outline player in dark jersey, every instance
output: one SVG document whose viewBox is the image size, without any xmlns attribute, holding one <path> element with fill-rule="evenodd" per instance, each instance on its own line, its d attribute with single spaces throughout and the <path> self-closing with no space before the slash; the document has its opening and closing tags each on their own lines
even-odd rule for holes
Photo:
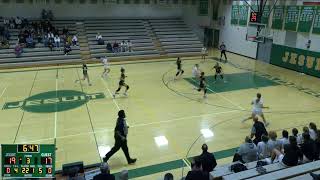
<svg viewBox="0 0 320 180">
<path fill-rule="evenodd" d="M 205 77 L 204 75 L 206 74 L 203 72 L 201 72 L 201 74 L 199 78 L 200 82 L 198 90 L 200 92 L 202 89 L 204 92 L 204 96 L 202 97 L 206 98 L 207 96 L 207 91 Z"/>
<path fill-rule="evenodd" d="M 80 79 L 83 80 L 83 81 L 87 79 L 87 81 L 90 87 L 92 84 L 91 85 L 89 77 L 88 72 L 88 68 L 86 64 L 84 63 L 82 66 L 83 78 L 84 79 Z M 75 82 L 79 82 L 80 80 L 76 80 Z"/>
<path fill-rule="evenodd" d="M 224 79 L 222 68 L 219 63 L 215 63 L 217 64 L 211 69 L 215 69 L 215 77 L 214 75 L 215 81 L 217 80 L 217 76 L 220 75 L 221 79 Z M 224 82 L 226 82 L 225 80 Z"/>
<path fill-rule="evenodd" d="M 125 74 L 125 70 L 122 66 L 120 72 L 121 70 L 121 72 L 119 84 L 118 89 L 116 91 L 113 95 L 114 99 L 117 93 L 118 95 L 119 93 L 119 92 L 123 86 L 127 88 L 126 89 L 124 93 L 125 96 L 127 96 L 127 92 L 129 88 L 129 86 L 125 83 L 125 79 L 127 76 Z"/>
<path fill-rule="evenodd" d="M 176 62 L 177 68 L 176 79 L 180 74 L 181 76 L 184 72 L 184 70 L 182 70 L 181 60 L 180 57 L 178 57 Z"/>
</svg>

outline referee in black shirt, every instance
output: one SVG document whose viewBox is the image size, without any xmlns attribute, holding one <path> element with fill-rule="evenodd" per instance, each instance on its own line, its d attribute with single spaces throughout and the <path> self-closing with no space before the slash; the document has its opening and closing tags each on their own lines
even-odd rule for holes
<svg viewBox="0 0 320 180">
<path fill-rule="evenodd" d="M 103 159 L 104 162 L 107 162 L 111 156 L 117 152 L 120 148 L 122 149 L 126 157 L 128 164 L 132 164 L 136 162 L 137 159 L 131 159 L 129 153 L 127 144 L 127 140 L 128 128 L 125 118 L 126 116 L 124 110 L 120 110 L 118 113 L 118 117 L 117 122 L 114 133 L 115 143 L 114 147 L 107 153 Z"/>
</svg>

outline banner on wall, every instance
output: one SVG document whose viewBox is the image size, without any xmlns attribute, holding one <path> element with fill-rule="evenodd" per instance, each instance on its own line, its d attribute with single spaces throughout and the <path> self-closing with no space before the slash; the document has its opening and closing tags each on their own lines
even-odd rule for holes
<svg viewBox="0 0 320 180">
<path fill-rule="evenodd" d="M 239 19 L 239 6 L 237 5 L 232 5 L 231 16 L 231 24 L 234 25 L 238 25 L 239 21 L 238 23 Z"/>
<path fill-rule="evenodd" d="M 273 13 L 272 26 L 273 29 L 282 29 L 283 25 L 284 15 L 284 6 L 275 6 L 274 9 Z"/>
<path fill-rule="evenodd" d="M 239 25 L 243 26 L 247 26 L 248 16 L 248 6 L 246 5 L 243 5 L 239 6 Z"/>
<path fill-rule="evenodd" d="M 320 77 L 320 53 L 318 52 L 310 51 L 301 49 L 293 48 L 285 46 L 273 44 L 272 47 L 270 62 L 271 64 L 275 65 L 307 74 L 318 77 Z"/>
<path fill-rule="evenodd" d="M 300 32 L 310 32 L 312 26 L 314 14 L 314 6 L 303 6 L 301 9 L 299 21 L 298 30 Z"/>
<path fill-rule="evenodd" d="M 209 5 L 208 0 L 200 0 L 199 3 L 199 15 L 202 16 L 207 16 L 208 14 L 208 3 Z"/>
<path fill-rule="evenodd" d="M 300 6 L 288 6 L 287 5 L 286 10 L 285 24 L 284 29 L 287 30 L 292 31 L 296 31 L 297 29 L 297 25 L 299 20 Z"/>
<path fill-rule="evenodd" d="M 320 6 L 317 6 L 316 10 L 315 11 L 314 22 L 313 27 L 313 31 L 311 31 L 315 34 L 320 34 Z"/>
</svg>

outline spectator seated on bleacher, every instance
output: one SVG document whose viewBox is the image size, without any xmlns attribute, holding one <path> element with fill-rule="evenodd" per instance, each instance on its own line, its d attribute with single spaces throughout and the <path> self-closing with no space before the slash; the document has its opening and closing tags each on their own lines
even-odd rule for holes
<svg viewBox="0 0 320 180">
<path fill-rule="evenodd" d="M 60 48 L 60 41 L 61 41 L 59 36 L 57 34 L 54 38 L 54 43 L 56 48 Z"/>
<path fill-rule="evenodd" d="M 43 38 L 43 43 L 45 47 L 48 47 L 49 39 L 47 35 L 45 34 L 44 33 L 42 40 Z"/>
<path fill-rule="evenodd" d="M 48 38 L 48 46 L 51 52 L 52 50 L 53 52 L 54 43 L 54 39 L 52 38 Z"/>
<path fill-rule="evenodd" d="M 303 154 L 300 148 L 298 147 L 296 139 L 294 136 L 290 136 L 289 139 L 289 144 L 285 145 L 282 152 L 277 149 L 274 149 L 271 156 L 271 163 L 276 162 L 278 162 L 285 167 L 290 167 L 298 165 L 299 160 L 302 160 L 303 158 Z"/>
<path fill-rule="evenodd" d="M 277 133 L 274 131 L 270 131 L 269 134 L 268 149 L 270 149 L 272 151 L 274 149 L 276 149 L 280 151 L 281 149 L 281 143 L 278 139 L 277 141 Z"/>
<path fill-rule="evenodd" d="M 301 150 L 304 156 L 303 157 L 303 163 L 311 162 L 312 161 L 316 159 L 317 159 L 316 156 L 317 155 L 316 151 L 316 145 L 313 139 L 311 139 L 309 134 L 307 133 L 303 133 L 303 138 L 304 140 L 302 144 L 301 145 Z"/>
<path fill-rule="evenodd" d="M 9 25 L 10 29 L 14 29 L 16 26 L 15 27 L 15 22 L 14 18 L 12 18 L 8 21 L 10 22 L 10 27 Z"/>
<path fill-rule="evenodd" d="M 23 52 L 23 49 L 19 43 L 17 43 L 14 50 L 16 57 L 20 57 Z"/>
<path fill-rule="evenodd" d="M 268 148 L 268 143 L 269 137 L 265 135 L 262 135 L 261 140 L 262 138 L 262 141 L 258 143 L 257 147 L 258 151 L 258 159 L 263 159 L 267 158 L 271 156 L 271 150 L 273 150 Z"/>
<path fill-rule="evenodd" d="M 116 53 L 120 51 L 120 49 L 119 44 L 115 41 L 113 45 L 113 52 Z"/>
<path fill-rule="evenodd" d="M 69 34 L 69 30 L 68 29 L 65 25 L 62 31 L 62 32 L 64 35 L 68 35 Z"/>
<path fill-rule="evenodd" d="M 67 55 L 72 51 L 70 43 L 67 42 L 64 47 L 64 54 Z"/>
<path fill-rule="evenodd" d="M 128 51 L 131 52 L 133 51 L 132 48 L 133 45 L 131 41 L 129 39 L 127 42 Z"/>
<path fill-rule="evenodd" d="M 0 49 L 8 49 L 10 46 L 9 41 L 4 39 L 0 41 Z"/>
<path fill-rule="evenodd" d="M 9 28 L 10 27 L 10 23 L 9 19 L 5 18 L 3 18 L 3 23 L 5 27 Z"/>
<path fill-rule="evenodd" d="M 100 169 L 101 173 L 93 177 L 93 180 L 115 180 L 115 176 L 111 174 L 110 175 L 110 170 L 108 164 L 105 162 L 101 164 Z"/>
<path fill-rule="evenodd" d="M 171 173 L 167 173 L 164 175 L 164 179 L 162 180 L 174 180 L 174 178 L 172 174 Z"/>
<path fill-rule="evenodd" d="M 110 42 L 107 42 L 106 48 L 107 52 L 113 52 L 113 50 L 112 46 Z"/>
<path fill-rule="evenodd" d="M 42 43 L 42 35 L 39 30 L 38 32 L 37 30 L 35 37 L 36 35 L 36 38 L 38 43 Z"/>
<path fill-rule="evenodd" d="M 101 34 L 99 33 L 97 33 L 96 38 L 97 44 L 100 45 L 104 45 L 104 41 Z"/>
<path fill-rule="evenodd" d="M 283 130 L 282 133 L 282 137 L 283 138 L 279 139 L 280 145 L 281 143 L 281 147 L 282 149 L 285 144 L 289 144 L 289 140 L 288 137 L 289 139 L 289 134 L 287 130 Z"/>
<path fill-rule="evenodd" d="M 297 143 L 298 145 L 302 144 L 302 136 L 303 135 L 299 134 L 299 132 L 297 128 L 293 128 L 292 131 L 292 135 L 297 139 Z"/>
<path fill-rule="evenodd" d="M 73 46 L 77 46 L 78 40 L 77 36 L 75 34 L 72 39 L 72 42 Z"/>
<path fill-rule="evenodd" d="M 126 44 L 124 40 L 120 43 L 120 46 L 121 52 L 125 52 L 126 50 Z"/>
<path fill-rule="evenodd" d="M 26 47 L 29 48 L 35 48 L 35 43 L 31 35 L 27 37 L 26 42 Z"/>
<path fill-rule="evenodd" d="M 20 17 L 16 17 L 14 23 L 15 21 L 15 27 L 19 29 L 22 28 L 22 19 L 21 21 Z"/>
<path fill-rule="evenodd" d="M 209 178 L 209 174 L 205 172 L 202 171 L 202 166 L 201 161 L 197 156 L 194 160 L 194 161 L 191 165 L 191 171 L 189 171 L 185 179 L 186 180 L 208 180 Z"/>
<path fill-rule="evenodd" d="M 4 27 L 2 33 L 3 34 L 0 34 L 2 36 L 6 39 L 9 40 L 11 35 L 10 34 L 10 33 L 7 27 Z"/>
<path fill-rule="evenodd" d="M 314 140 L 317 138 L 317 133 L 316 135 L 317 129 L 317 127 L 315 123 L 311 122 L 310 124 L 309 122 L 309 130 L 310 138 Z"/>
<path fill-rule="evenodd" d="M 247 136 L 245 139 L 245 141 L 243 145 L 242 143 L 236 153 L 237 154 L 239 155 L 244 163 L 248 163 L 254 161 L 258 160 L 257 159 L 258 150 L 256 146 L 253 142 L 250 137 Z"/>
<path fill-rule="evenodd" d="M 209 173 L 214 170 L 214 169 L 217 165 L 217 163 L 214 155 L 213 154 L 208 152 L 208 148 L 207 144 L 203 144 L 202 147 L 202 153 L 199 157 L 202 165 L 202 170 L 205 172 Z"/>
</svg>

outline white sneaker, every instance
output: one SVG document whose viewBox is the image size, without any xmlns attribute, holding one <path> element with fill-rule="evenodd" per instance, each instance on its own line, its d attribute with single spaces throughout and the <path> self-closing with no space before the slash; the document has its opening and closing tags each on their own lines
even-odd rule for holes
<svg viewBox="0 0 320 180">
<path fill-rule="evenodd" d="M 127 97 L 129 95 L 126 93 L 126 92 L 122 94 Z"/>
<path fill-rule="evenodd" d="M 207 95 L 205 95 L 202 97 L 206 99 L 207 97 Z"/>
<path fill-rule="evenodd" d="M 116 94 L 111 95 L 113 96 L 114 99 L 116 96 Z"/>
</svg>

